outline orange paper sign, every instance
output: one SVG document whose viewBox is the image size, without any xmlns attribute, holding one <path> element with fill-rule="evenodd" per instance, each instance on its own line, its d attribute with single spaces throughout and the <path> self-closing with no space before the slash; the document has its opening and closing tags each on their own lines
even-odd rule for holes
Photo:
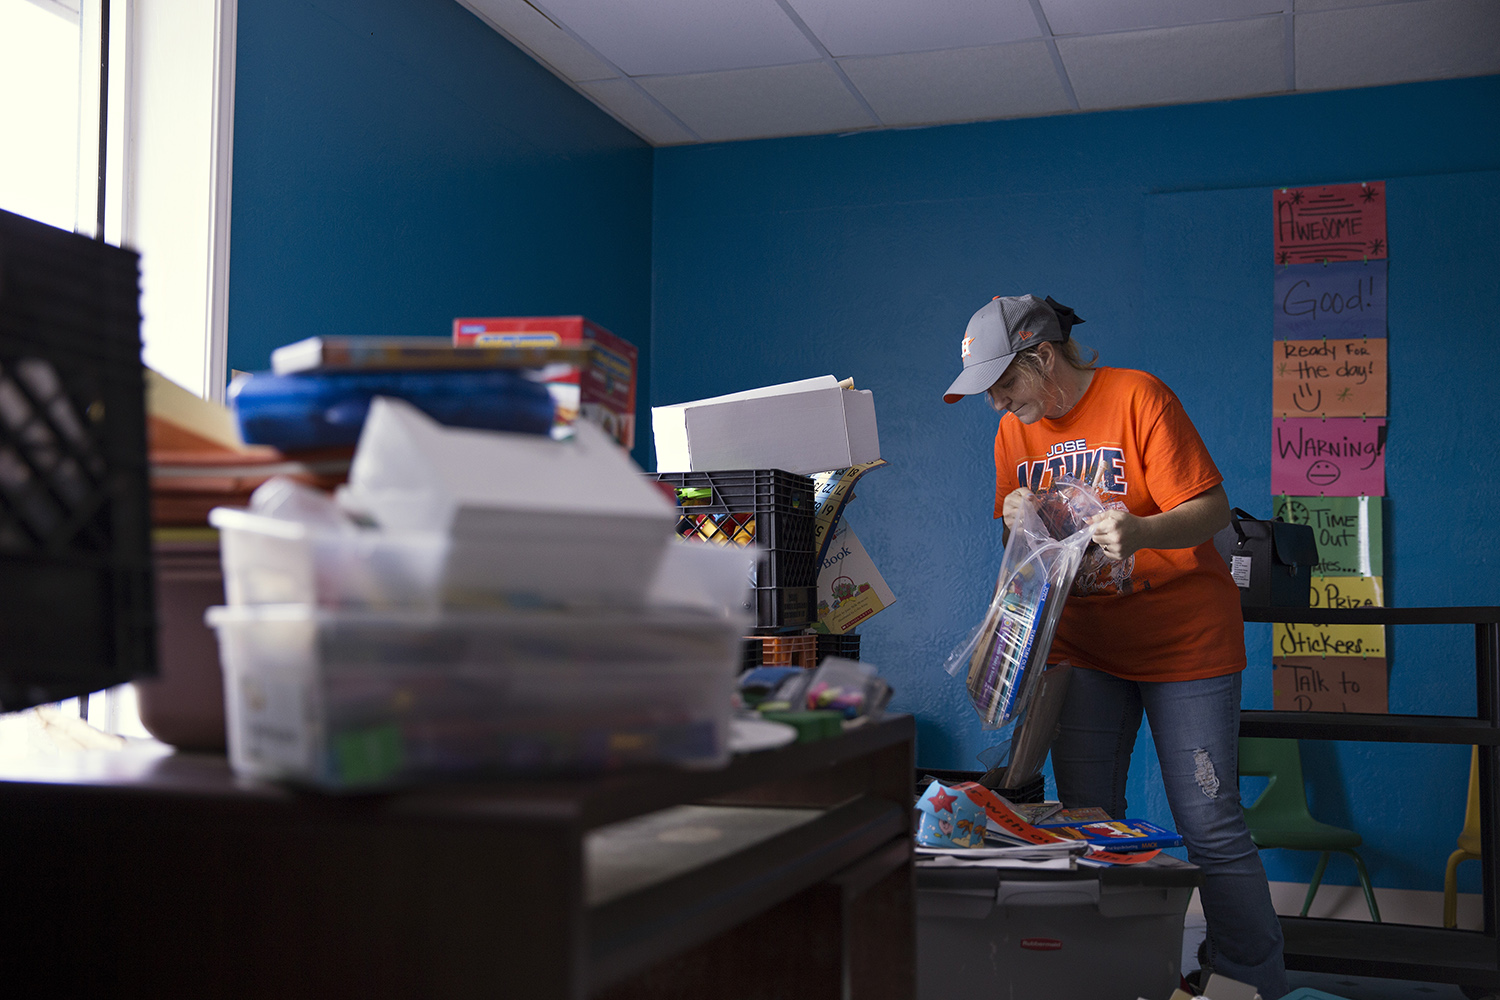
<svg viewBox="0 0 1500 1000">
<path fill-rule="evenodd" d="M 1388 711 L 1387 661 L 1382 657 L 1291 657 L 1273 659 L 1273 709 L 1279 711 L 1383 713 Z"/>
<path fill-rule="evenodd" d="M 1345 417 L 1384 416 L 1387 411 L 1387 341 L 1383 339 L 1274 341 L 1273 351 L 1273 415 L 1280 417 Z"/>
</svg>

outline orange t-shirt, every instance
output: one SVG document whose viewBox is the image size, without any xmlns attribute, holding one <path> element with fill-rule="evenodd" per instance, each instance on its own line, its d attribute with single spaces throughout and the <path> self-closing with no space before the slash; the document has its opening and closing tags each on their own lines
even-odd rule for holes
<svg viewBox="0 0 1500 1000">
<path fill-rule="evenodd" d="M 1211 539 L 1193 549 L 1141 549 L 1125 561 L 1109 561 L 1095 545 L 1085 557 L 1060 620 L 1049 660 L 1063 660 L 1129 679 L 1155 681 L 1198 679 L 1236 673 L 1246 664 L 1239 591 Z M 1065 473 L 1098 485 L 1107 505 L 1118 505 L 1142 517 L 1167 511 L 1221 483 L 1223 479 L 1178 399 L 1166 385 L 1149 373 L 1100 367 L 1083 396 L 1064 417 L 1024 425 L 1011 413 L 1003 415 L 995 439 L 996 479 L 995 517 L 1001 517 L 1004 498 L 1020 485 L 1040 493 Z"/>
</svg>

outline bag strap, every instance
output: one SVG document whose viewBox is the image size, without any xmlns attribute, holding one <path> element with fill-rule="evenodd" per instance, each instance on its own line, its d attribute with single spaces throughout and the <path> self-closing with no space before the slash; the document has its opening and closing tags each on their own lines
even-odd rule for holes
<svg viewBox="0 0 1500 1000">
<path fill-rule="evenodd" d="M 1234 506 L 1232 513 L 1231 523 L 1238 538 L 1240 545 L 1246 543 L 1247 537 L 1244 532 L 1239 523 L 1241 519 L 1254 521 L 1259 520 L 1240 508 Z"/>
</svg>

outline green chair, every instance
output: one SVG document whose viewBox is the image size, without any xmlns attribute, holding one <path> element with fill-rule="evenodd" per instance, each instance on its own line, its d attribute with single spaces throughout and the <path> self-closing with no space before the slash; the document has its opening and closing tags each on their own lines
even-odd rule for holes
<svg viewBox="0 0 1500 1000">
<path fill-rule="evenodd" d="M 1305 917 L 1320 885 L 1331 851 L 1346 854 L 1353 860 L 1373 921 L 1381 920 L 1365 865 L 1355 849 L 1363 840 L 1356 831 L 1321 823 L 1312 817 L 1308 808 L 1300 758 L 1300 748 L 1297 740 L 1242 737 L 1239 741 L 1239 775 L 1244 776 L 1264 776 L 1270 779 L 1266 789 L 1244 811 L 1252 839 L 1259 849 L 1281 848 L 1322 852 L 1300 913 Z"/>
<path fill-rule="evenodd" d="M 1445 870 L 1443 924 L 1444 928 L 1456 928 L 1457 884 L 1457 866 L 1465 860 L 1476 860 L 1481 858 L 1480 832 L 1481 826 L 1479 803 L 1478 746 L 1472 747 L 1465 821 L 1457 840 L 1457 848 L 1449 857 Z"/>
</svg>

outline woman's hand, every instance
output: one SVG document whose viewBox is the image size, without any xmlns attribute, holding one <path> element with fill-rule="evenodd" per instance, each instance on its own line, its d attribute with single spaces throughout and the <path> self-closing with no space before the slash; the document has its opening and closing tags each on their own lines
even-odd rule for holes
<svg viewBox="0 0 1500 1000">
<path fill-rule="evenodd" d="M 1006 496 L 1002 506 L 1002 514 L 1007 531 L 1015 531 L 1019 526 L 1025 502 L 1033 495 L 1031 490 L 1022 487 L 1014 490 Z"/>
<path fill-rule="evenodd" d="M 1107 558 L 1116 561 L 1124 560 L 1146 545 L 1145 519 L 1119 509 L 1108 509 L 1091 518 L 1089 522 L 1092 541 L 1098 544 Z"/>
</svg>

